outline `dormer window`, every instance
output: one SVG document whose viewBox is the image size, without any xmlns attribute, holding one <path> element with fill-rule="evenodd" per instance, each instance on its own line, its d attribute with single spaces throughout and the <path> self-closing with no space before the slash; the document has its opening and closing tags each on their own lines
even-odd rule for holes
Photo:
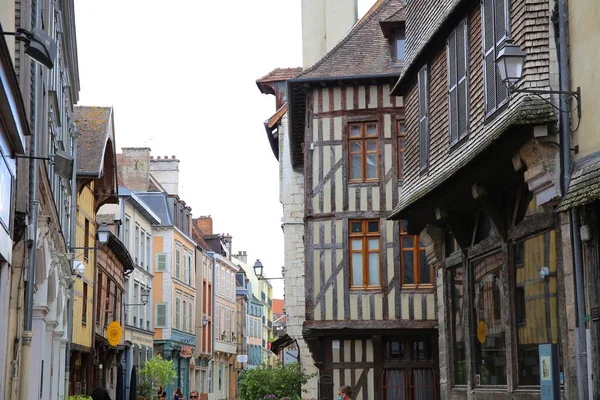
<svg viewBox="0 0 600 400">
<path fill-rule="evenodd" d="M 405 58 L 405 33 L 395 33 L 391 39 L 391 53 L 393 62 L 403 62 Z"/>
</svg>

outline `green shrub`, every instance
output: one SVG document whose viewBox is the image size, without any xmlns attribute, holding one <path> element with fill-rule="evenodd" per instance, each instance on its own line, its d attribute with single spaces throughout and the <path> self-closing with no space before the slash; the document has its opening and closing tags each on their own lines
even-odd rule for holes
<svg viewBox="0 0 600 400">
<path fill-rule="evenodd" d="M 165 360 L 159 355 L 157 355 L 151 359 L 147 360 L 139 371 L 140 377 L 138 388 L 138 396 L 148 399 L 152 399 L 154 394 L 154 388 L 160 386 L 165 387 L 175 381 L 177 374 L 175 367 L 172 360 Z"/>
<path fill-rule="evenodd" d="M 91 400 L 93 399 L 89 396 L 83 395 L 79 394 L 81 395 L 72 395 L 67 397 L 67 400 Z"/>
<path fill-rule="evenodd" d="M 272 398 L 273 394 L 278 399 L 285 396 L 292 398 L 299 398 L 303 392 L 302 387 L 310 377 L 303 373 L 299 365 L 295 364 L 285 365 L 279 364 L 274 367 L 265 366 L 245 371 L 239 378 L 238 391 L 240 400 L 257 400 L 267 398 Z"/>
</svg>

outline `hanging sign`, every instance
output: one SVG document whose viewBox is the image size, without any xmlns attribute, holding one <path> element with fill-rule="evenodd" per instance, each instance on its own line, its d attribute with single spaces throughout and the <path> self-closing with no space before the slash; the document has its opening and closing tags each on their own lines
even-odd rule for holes
<svg viewBox="0 0 600 400">
<path fill-rule="evenodd" d="M 486 321 L 481 320 L 478 324 L 477 331 L 477 336 L 478 340 L 481 344 L 485 343 L 487 336 L 487 326 L 485 322 Z"/>
<path fill-rule="evenodd" d="M 110 345 L 112 346 L 116 346 L 120 343 L 122 336 L 122 330 L 121 326 L 118 321 L 112 321 L 108 326 L 106 332 L 106 336 Z"/>
</svg>

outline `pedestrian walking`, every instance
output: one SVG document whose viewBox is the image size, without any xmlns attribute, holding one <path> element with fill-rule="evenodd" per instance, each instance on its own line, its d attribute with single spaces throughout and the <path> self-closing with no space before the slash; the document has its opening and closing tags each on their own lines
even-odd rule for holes
<svg viewBox="0 0 600 400">
<path fill-rule="evenodd" d="M 346 385 L 341 387 L 340 386 L 338 393 L 338 400 L 352 400 L 352 389 L 350 386 Z"/>
<path fill-rule="evenodd" d="M 111 400 L 111 399 L 107 390 L 99 387 L 95 389 L 94 390 L 91 395 L 92 399 L 93 400 Z"/>
</svg>

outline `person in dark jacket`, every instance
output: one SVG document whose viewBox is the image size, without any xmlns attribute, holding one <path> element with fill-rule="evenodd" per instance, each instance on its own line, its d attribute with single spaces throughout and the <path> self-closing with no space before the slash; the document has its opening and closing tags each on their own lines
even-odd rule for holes
<svg viewBox="0 0 600 400">
<path fill-rule="evenodd" d="M 107 390 L 103 388 L 95 388 L 91 395 L 92 399 L 93 400 L 111 400 L 111 399 Z"/>
</svg>

